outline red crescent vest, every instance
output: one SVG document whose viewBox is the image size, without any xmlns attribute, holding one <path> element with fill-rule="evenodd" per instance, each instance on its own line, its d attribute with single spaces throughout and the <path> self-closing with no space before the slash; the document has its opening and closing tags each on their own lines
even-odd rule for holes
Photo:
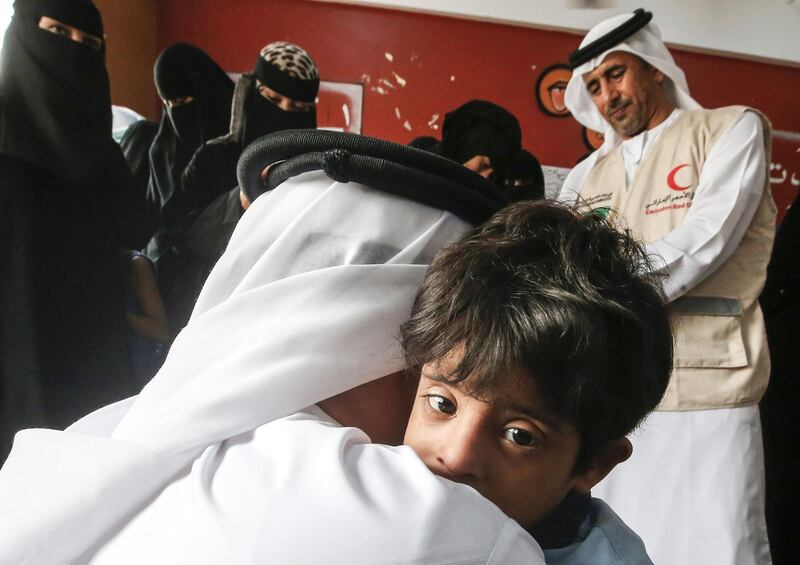
<svg viewBox="0 0 800 565">
<path fill-rule="evenodd" d="M 699 284 L 672 304 L 675 339 L 675 354 L 673 374 L 659 410 L 686 410 L 741 406 L 758 402 L 767 386 L 770 368 L 764 321 L 757 299 L 764 284 L 773 241 L 776 209 L 769 186 L 769 171 L 765 170 L 764 190 L 755 214 L 742 240 L 730 258 Z M 691 205 L 707 156 L 717 141 L 744 111 L 755 111 L 744 107 L 736 106 L 710 110 L 683 111 L 661 134 L 642 161 L 627 190 L 624 165 L 620 146 L 602 158 L 588 174 L 580 191 L 579 208 L 588 209 L 607 208 L 613 221 L 646 243 L 657 241 L 682 224 Z M 767 168 L 771 151 L 771 127 L 766 117 L 756 111 L 763 121 Z"/>
</svg>

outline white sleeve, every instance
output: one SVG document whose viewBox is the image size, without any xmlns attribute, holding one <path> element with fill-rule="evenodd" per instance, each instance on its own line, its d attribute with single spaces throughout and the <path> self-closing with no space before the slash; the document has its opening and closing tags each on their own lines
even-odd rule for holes
<svg viewBox="0 0 800 565">
<path fill-rule="evenodd" d="M 658 270 L 668 275 L 665 282 L 665 291 L 669 300 L 673 301 L 701 282 L 730 257 L 740 242 L 754 215 L 764 189 L 766 168 L 761 119 L 754 113 L 746 110 L 726 131 L 711 150 L 703 167 L 692 203 L 682 224 L 664 237 L 648 245 L 648 252 L 655 257 Z"/>
<path fill-rule="evenodd" d="M 128 398 L 103 407 L 85 416 L 69 426 L 66 430 L 73 433 L 104 437 L 110 437 L 116 427 L 136 400 L 137 396 L 133 396 Z"/>
</svg>

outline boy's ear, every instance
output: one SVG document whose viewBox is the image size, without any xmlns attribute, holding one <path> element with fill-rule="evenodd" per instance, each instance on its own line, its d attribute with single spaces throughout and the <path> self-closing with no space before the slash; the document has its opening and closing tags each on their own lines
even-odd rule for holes
<svg viewBox="0 0 800 565">
<path fill-rule="evenodd" d="M 607 443 L 594 457 L 589 466 L 576 475 L 574 485 L 575 490 L 582 493 L 586 493 L 610 473 L 616 465 L 625 461 L 632 455 L 633 448 L 631 443 L 625 436 Z"/>
</svg>

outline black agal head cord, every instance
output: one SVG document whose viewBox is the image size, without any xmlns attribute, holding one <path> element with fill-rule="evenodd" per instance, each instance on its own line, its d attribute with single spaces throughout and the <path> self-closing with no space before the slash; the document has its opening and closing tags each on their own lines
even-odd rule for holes
<svg viewBox="0 0 800 565">
<path fill-rule="evenodd" d="M 459 164 L 426 151 L 366 136 L 322 130 L 302 129 L 277 132 L 257 139 L 245 149 L 239 161 L 237 173 L 240 187 L 251 201 L 290 178 L 308 171 L 321 170 L 337 182 L 355 182 L 450 212 L 474 225 L 481 224 L 495 212 L 508 203 L 508 199 L 493 183 Z M 263 176 L 263 170 L 268 166 L 268 174 Z"/>
<path fill-rule="evenodd" d="M 569 56 L 568 64 L 572 70 L 624 41 L 646 26 L 652 19 L 653 13 L 640 8 L 635 10 L 632 17 L 619 26 L 587 45 L 572 52 Z"/>
</svg>

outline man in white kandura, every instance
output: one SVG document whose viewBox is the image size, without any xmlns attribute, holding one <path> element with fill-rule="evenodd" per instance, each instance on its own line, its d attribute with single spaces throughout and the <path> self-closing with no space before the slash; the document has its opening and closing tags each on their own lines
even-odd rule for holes
<svg viewBox="0 0 800 565">
<path fill-rule="evenodd" d="M 664 400 L 633 438 L 634 456 L 594 489 L 594 494 L 606 500 L 641 537 L 655 563 L 746 565 L 770 563 L 764 516 L 763 452 L 758 403 L 768 383 L 769 358 L 762 315 L 757 299 L 763 286 L 774 233 L 775 207 L 768 185 L 770 125 L 759 111 L 740 106 L 706 110 L 690 97 L 683 71 L 674 62 L 648 12 L 641 10 L 597 23 L 569 59 L 574 72 L 566 90 L 566 104 L 579 123 L 605 134 L 604 145 L 571 171 L 558 198 L 612 217 L 647 242 L 650 251 L 661 263 L 666 292 L 672 304 L 676 343 L 674 372 Z"/>
<path fill-rule="evenodd" d="M 334 182 L 320 172 L 307 172 L 260 196 L 242 217 L 225 252 L 206 283 L 188 325 L 177 338 L 163 368 L 137 397 L 99 410 L 64 431 L 26 430 L 17 434 L 14 448 L 0 475 L 0 564 L 84 563 L 101 564 L 309 564 L 432 563 L 543 564 L 542 551 L 531 536 L 473 488 L 435 476 L 408 446 L 390 447 L 377 442 L 401 444 L 417 381 L 406 376 L 397 333 L 409 314 L 414 294 L 435 251 L 460 238 L 471 226 L 453 213 L 352 182 Z"/>
</svg>

